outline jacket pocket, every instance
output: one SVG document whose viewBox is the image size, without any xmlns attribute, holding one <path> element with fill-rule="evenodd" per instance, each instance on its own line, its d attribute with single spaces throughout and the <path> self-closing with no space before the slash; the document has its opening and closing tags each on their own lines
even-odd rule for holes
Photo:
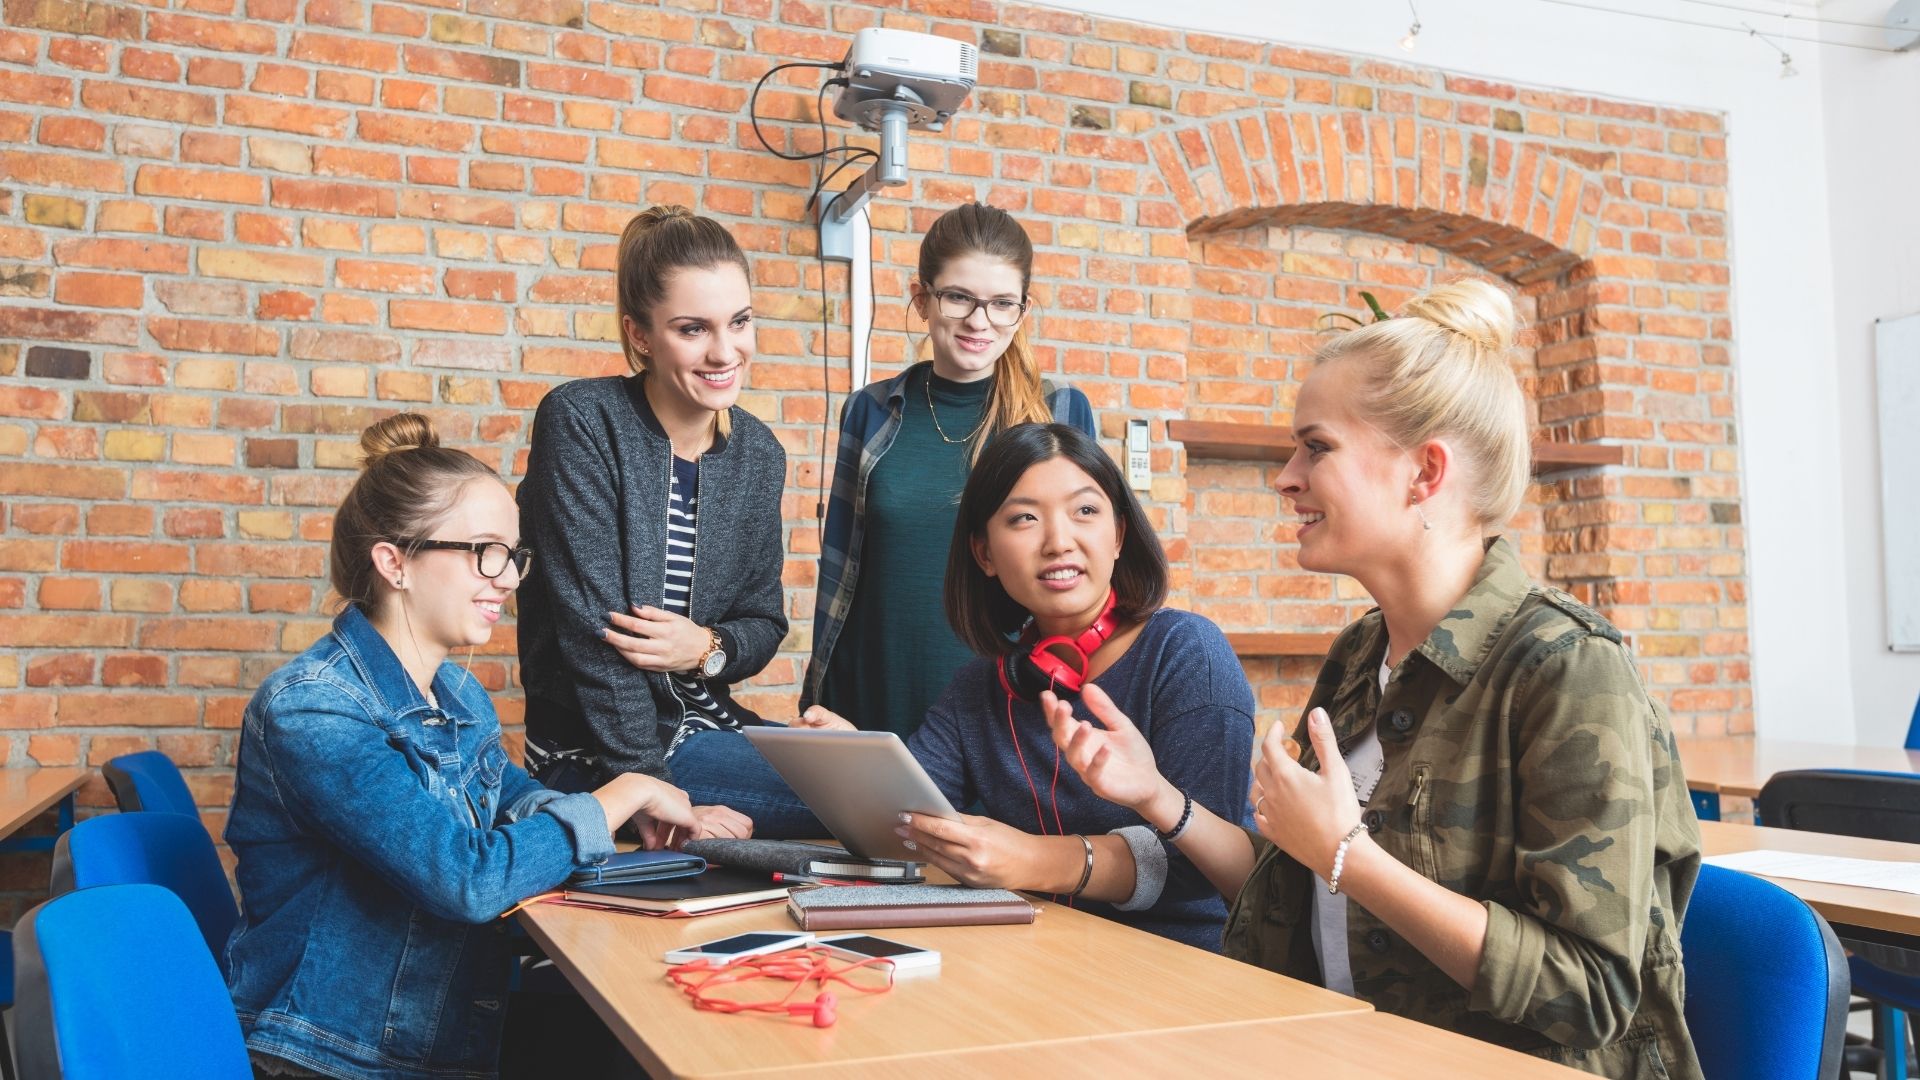
<svg viewBox="0 0 1920 1080">
<path fill-rule="evenodd" d="M 1413 868 L 1429 880 L 1445 883 L 1440 875 L 1432 822 L 1434 796 L 1431 764 L 1419 763 L 1412 767 L 1406 812 L 1408 827 L 1408 850 L 1414 861 Z"/>
<path fill-rule="evenodd" d="M 1593 1050 L 1579 1050 L 1556 1045 L 1535 1052 L 1536 1056 L 1588 1073 L 1618 1080 L 1669 1080 L 1669 1074 L 1658 1031 L 1648 1028 L 1642 1028 L 1628 1033 L 1615 1042 Z"/>
</svg>

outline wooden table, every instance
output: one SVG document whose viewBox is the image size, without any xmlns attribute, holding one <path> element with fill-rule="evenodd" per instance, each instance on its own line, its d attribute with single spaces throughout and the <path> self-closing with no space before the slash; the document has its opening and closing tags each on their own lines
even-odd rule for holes
<svg viewBox="0 0 1920 1080">
<path fill-rule="evenodd" d="M 787 1074 L 801 1064 L 882 1069 L 911 1057 L 916 1070 L 941 1055 L 1040 1044 L 1084 1045 L 1089 1039 L 1145 1032 L 1207 1029 L 1256 1022 L 1279 1024 L 1371 1011 L 1362 1001 L 1043 901 L 1033 925 L 882 930 L 885 936 L 941 951 L 944 962 L 939 973 L 902 978 L 892 991 L 876 996 L 838 992 L 840 1024 L 823 1030 L 784 1016 L 699 1014 L 664 977 L 664 951 L 755 929 L 792 929 L 783 904 L 683 920 L 663 920 L 537 903 L 518 915 L 527 929 L 640 1063 L 651 1073 L 679 1078 Z M 758 999 L 756 986 L 738 994 Z"/>
<path fill-rule="evenodd" d="M 1704 821 L 1700 823 L 1705 854 L 1714 855 L 1761 849 L 1902 862 L 1920 862 L 1920 845 L 1720 822 Z M 1802 899 L 1835 926 L 1862 927 L 1888 934 L 1920 939 L 1920 895 L 1784 878 L 1767 878 Z"/>
<path fill-rule="evenodd" d="M 59 803 L 57 833 L 72 828 L 74 813 L 73 793 L 90 777 L 90 770 L 77 767 L 42 767 L 38 768 L 0 768 L 0 838 L 10 838 L 12 834 L 55 804 Z M 52 851 L 55 837 L 31 837 L 18 839 L 0 839 L 0 851 Z"/>
<path fill-rule="evenodd" d="M 979 1077 L 1074 1077 L 1197 1076 L 1306 1076 L 1321 1080 L 1478 1080 L 1571 1080 L 1588 1074 L 1389 1014 L 1373 1012 L 1298 1020 L 1278 1020 L 1059 1041 L 859 1064 L 818 1064 L 785 1069 L 785 1076 L 845 1080 L 886 1080 L 909 1074 L 917 1080 L 974 1080 Z"/>
<path fill-rule="evenodd" d="M 1697 813 L 1704 822 L 1718 820 L 1720 796 L 1755 798 L 1766 781 L 1777 772 L 1800 769 L 1845 769 L 1920 773 L 1920 752 L 1895 747 L 1863 746 L 1749 738 L 1677 739 L 1680 759 Z"/>
</svg>

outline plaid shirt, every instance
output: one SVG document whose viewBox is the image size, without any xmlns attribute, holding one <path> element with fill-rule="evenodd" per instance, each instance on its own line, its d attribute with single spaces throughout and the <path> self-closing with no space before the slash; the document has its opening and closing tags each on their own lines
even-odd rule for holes
<svg viewBox="0 0 1920 1080">
<path fill-rule="evenodd" d="M 828 660 L 851 610 L 859 574 L 867 480 L 896 437 L 902 424 L 904 395 L 911 375 L 932 362 L 922 361 L 889 380 L 872 383 L 844 400 L 838 448 L 821 547 L 811 654 L 799 708 L 803 710 L 816 702 L 825 678 Z M 1055 420 L 1097 436 L 1091 404 L 1081 391 L 1046 381 L 1042 389 Z"/>
</svg>

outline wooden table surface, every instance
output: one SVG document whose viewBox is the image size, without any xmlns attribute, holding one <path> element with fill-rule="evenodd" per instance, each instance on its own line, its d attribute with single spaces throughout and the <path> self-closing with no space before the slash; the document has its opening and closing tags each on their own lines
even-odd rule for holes
<svg viewBox="0 0 1920 1080">
<path fill-rule="evenodd" d="M 0 768 L 0 839 L 9 836 L 67 795 L 78 789 L 89 778 L 90 770 L 79 767 L 10 768 Z"/>
<path fill-rule="evenodd" d="M 1767 779 L 1778 772 L 1800 769 L 1851 769 L 1920 773 L 1920 751 L 1908 751 L 1898 747 L 1862 746 L 1750 738 L 1677 739 L 1681 763 L 1690 789 L 1746 798 L 1756 797 Z"/>
<path fill-rule="evenodd" d="M 839 991 L 839 1024 L 815 1029 L 806 1018 L 700 1013 L 664 978 L 663 954 L 670 949 L 756 929 L 793 929 L 783 904 L 675 921 L 539 903 L 519 913 L 522 922 L 638 1061 L 652 1073 L 683 1078 L 788 1072 L 801 1064 L 881 1066 L 911 1056 L 916 1070 L 933 1055 L 1155 1031 L 1218 1027 L 1253 1021 L 1302 1022 L 1307 1018 L 1368 1012 L 1371 1007 L 1352 998 L 1051 903 L 1041 902 L 1033 925 L 893 929 L 876 933 L 943 953 L 939 973 L 902 977 L 888 993 L 870 996 Z M 748 985 L 731 996 L 760 1001 L 778 994 L 776 987 Z"/>
<path fill-rule="evenodd" d="M 856 1064 L 825 1063 L 784 1069 L 783 1076 L 856 1080 L 886 1080 L 910 1075 L 915 1080 L 974 1080 L 979 1077 L 1112 1078 L 1147 1076 L 1299 1076 L 1325 1080 L 1568 1080 L 1588 1074 L 1389 1014 L 1373 1012 L 1297 1020 L 1271 1020 L 1219 1026 L 1088 1038 Z"/>
<path fill-rule="evenodd" d="M 1704 853 L 1714 855 L 1753 850 L 1771 850 L 1890 861 L 1920 862 L 1920 845 L 1874 840 L 1794 830 L 1767 828 L 1733 823 L 1701 821 Z M 1920 895 L 1784 878 L 1767 878 L 1802 899 L 1832 923 L 1871 928 L 1897 934 L 1920 936 Z"/>
</svg>

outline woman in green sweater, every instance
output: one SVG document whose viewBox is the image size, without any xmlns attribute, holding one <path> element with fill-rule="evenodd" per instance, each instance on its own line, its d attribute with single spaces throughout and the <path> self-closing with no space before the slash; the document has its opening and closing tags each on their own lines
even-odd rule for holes
<svg viewBox="0 0 1920 1080">
<path fill-rule="evenodd" d="M 866 729 L 912 734 L 959 667 L 972 657 L 943 617 L 942 575 L 961 490 L 985 443 L 1017 423 L 1058 421 L 1095 434 L 1091 405 L 1080 391 L 1042 379 L 1025 331 L 1034 250 L 1023 228 L 1003 210 L 967 203 L 936 218 L 922 243 L 910 300 L 910 313 L 924 321 L 932 358 L 849 396 L 843 408 L 833 488 L 824 528 L 811 657 L 799 707 L 822 705 Z"/>
</svg>

